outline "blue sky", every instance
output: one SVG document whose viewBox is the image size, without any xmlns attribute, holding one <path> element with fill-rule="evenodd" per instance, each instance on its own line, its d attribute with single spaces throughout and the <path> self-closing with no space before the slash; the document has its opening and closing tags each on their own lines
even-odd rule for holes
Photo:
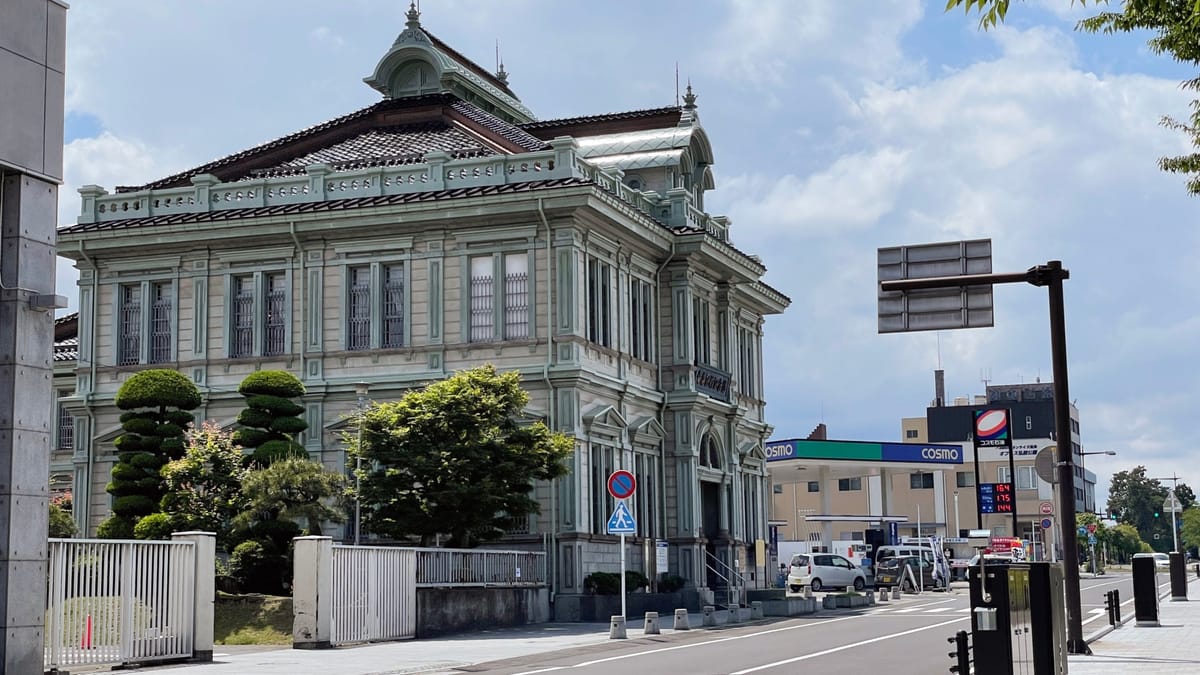
<svg viewBox="0 0 1200 675">
<path fill-rule="evenodd" d="M 901 417 L 920 415 L 933 396 L 933 371 L 941 361 L 950 397 L 983 393 L 983 378 L 997 384 L 1051 380 L 1046 291 L 1028 286 L 996 287 L 996 327 L 936 334 L 877 335 L 875 328 L 875 251 L 880 246 L 991 237 L 996 271 L 1016 271 L 1059 258 L 1073 275 L 1065 287 L 1072 398 L 1078 403 L 1085 451 L 1117 450 L 1117 457 L 1088 457 L 1087 466 L 1102 476 L 1143 463 L 1155 477 L 1177 472 L 1195 486 L 1193 410 L 1200 398 L 1195 349 L 1200 340 L 1200 230 L 1195 226 L 1196 200 L 1185 196 L 1182 179 L 1157 172 L 1157 157 L 1187 151 L 1186 140 L 1158 126 L 1159 116 L 1186 114 L 1188 101 L 1177 82 L 1195 73 L 1145 49 L 1145 36 L 1093 36 L 1074 33 L 1074 22 L 1089 12 L 1064 0 L 1014 2 L 1008 26 L 980 33 L 975 15 L 945 14 L 940 0 L 705 0 L 701 1 L 425 0 L 421 22 L 427 29 L 485 67 L 494 67 L 497 39 L 514 90 L 540 119 L 657 107 L 675 102 L 675 69 L 696 88 L 700 117 L 713 140 L 717 189 L 707 198 L 709 212 L 731 216 L 733 243 L 764 258 L 770 283 L 794 299 L 790 310 L 766 324 L 767 412 L 779 438 L 804 436 L 822 420 L 836 439 L 898 440 Z M 396 0 L 211 0 L 189 4 L 152 0 L 73 0 L 69 16 L 65 176 L 59 222 L 74 222 L 80 184 L 112 186 L 146 182 L 366 106 L 379 96 L 362 82 L 402 28 L 407 3 Z M 59 287 L 75 304 L 74 269 L 60 264 Z"/>
</svg>

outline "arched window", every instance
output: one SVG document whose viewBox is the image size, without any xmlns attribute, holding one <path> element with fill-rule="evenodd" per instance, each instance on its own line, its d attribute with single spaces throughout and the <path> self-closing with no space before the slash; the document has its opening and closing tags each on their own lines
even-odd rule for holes
<svg viewBox="0 0 1200 675">
<path fill-rule="evenodd" d="M 720 448 L 712 434 L 706 434 L 702 440 L 700 450 L 700 464 L 702 466 L 714 469 L 720 469 L 722 465 L 720 454 Z"/>
</svg>

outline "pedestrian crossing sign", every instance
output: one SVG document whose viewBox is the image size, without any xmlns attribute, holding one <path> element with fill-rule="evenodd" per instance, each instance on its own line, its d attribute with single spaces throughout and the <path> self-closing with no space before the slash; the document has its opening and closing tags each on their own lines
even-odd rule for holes
<svg viewBox="0 0 1200 675">
<path fill-rule="evenodd" d="M 618 501 L 617 505 L 607 523 L 607 530 L 609 534 L 636 534 L 636 523 L 632 515 L 628 509 L 624 501 Z"/>
</svg>

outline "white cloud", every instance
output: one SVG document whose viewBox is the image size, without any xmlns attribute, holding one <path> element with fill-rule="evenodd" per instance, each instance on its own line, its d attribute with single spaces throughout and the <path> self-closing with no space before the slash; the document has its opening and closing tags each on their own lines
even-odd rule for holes
<svg viewBox="0 0 1200 675">
<path fill-rule="evenodd" d="M 335 48 L 340 48 L 345 44 L 345 40 L 331 29 L 327 26 L 321 26 L 312 30 L 309 35 L 311 40 L 318 44 L 331 46 Z"/>
<path fill-rule="evenodd" d="M 59 224 L 74 223 L 78 216 L 80 201 L 76 190 L 83 185 L 97 184 L 111 191 L 117 185 L 138 185 L 170 174 L 163 161 L 161 153 L 136 140 L 119 138 L 106 131 L 97 137 L 78 139 L 64 146 L 64 185 L 60 191 L 59 208 Z"/>
</svg>

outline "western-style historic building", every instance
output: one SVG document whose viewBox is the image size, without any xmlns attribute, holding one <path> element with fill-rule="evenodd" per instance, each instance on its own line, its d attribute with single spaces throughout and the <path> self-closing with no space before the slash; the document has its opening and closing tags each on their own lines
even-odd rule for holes
<svg viewBox="0 0 1200 675">
<path fill-rule="evenodd" d="M 312 456 L 334 470 L 346 470 L 341 434 L 357 404 L 356 383 L 367 383 L 371 400 L 389 400 L 460 369 L 488 363 L 521 373 L 532 400 L 524 413 L 578 439 L 569 477 L 537 487 L 542 515 L 515 529 L 503 545 L 547 550 L 555 592 L 580 593 L 587 573 L 618 570 L 618 539 L 604 529 L 615 505 L 605 480 L 616 467 L 634 471 L 639 484 L 630 504 L 639 531 L 627 539 L 629 567 L 650 573 L 655 540 L 669 541 L 669 570 L 700 589 L 714 589 L 733 567 L 750 579 L 757 540 L 764 539 L 769 501 L 763 446 L 771 430 L 764 417 L 762 354 L 764 317 L 784 311 L 790 300 L 763 282 L 760 259 L 735 247 L 730 220 L 704 211 L 705 193 L 714 188 L 714 153 L 689 86 L 682 105 L 541 122 L 518 100 L 503 71 L 490 73 L 426 31 L 410 8 L 407 25 L 364 81 L 382 95 L 375 105 L 136 188 L 84 186 L 79 222 L 59 230 L 59 255 L 75 260 L 79 273 L 78 353 L 72 391 L 60 399 L 69 432 L 75 515 L 89 535 L 109 511 L 108 481 L 120 428 L 113 398 L 124 378 L 144 368 L 173 368 L 193 379 L 205 398 L 196 416 L 230 426 L 244 403 L 235 388 L 256 369 L 285 369 L 303 378 L 308 431 L 300 440 Z"/>
</svg>

